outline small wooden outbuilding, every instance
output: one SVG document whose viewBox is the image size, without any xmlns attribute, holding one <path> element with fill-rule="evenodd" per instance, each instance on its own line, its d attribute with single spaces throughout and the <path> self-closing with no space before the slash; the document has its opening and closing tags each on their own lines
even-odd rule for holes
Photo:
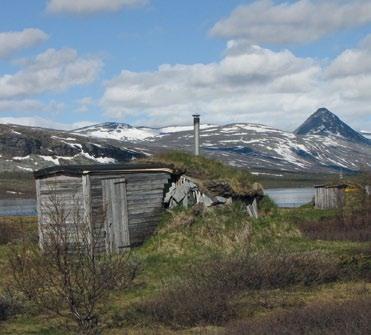
<svg viewBox="0 0 371 335">
<path fill-rule="evenodd" d="M 117 252 L 123 249 L 143 243 L 146 238 L 152 234 L 159 222 L 163 207 L 164 196 L 176 175 L 172 167 L 155 164 L 132 164 L 116 165 L 91 165 L 81 166 L 77 165 L 63 166 L 56 166 L 36 171 L 34 175 L 36 182 L 39 234 L 40 246 L 43 247 L 44 236 L 50 227 L 50 208 L 55 210 L 56 205 L 62 207 L 65 214 L 65 224 L 71 227 L 71 237 L 74 233 L 76 216 L 79 211 L 79 220 L 89 225 L 91 233 L 97 240 L 94 244 L 96 252 Z"/>
<path fill-rule="evenodd" d="M 332 209 L 343 208 L 345 201 L 345 191 L 349 185 L 343 184 L 334 185 L 328 184 L 330 185 L 319 185 L 315 186 L 315 208 L 322 209 Z"/>
</svg>

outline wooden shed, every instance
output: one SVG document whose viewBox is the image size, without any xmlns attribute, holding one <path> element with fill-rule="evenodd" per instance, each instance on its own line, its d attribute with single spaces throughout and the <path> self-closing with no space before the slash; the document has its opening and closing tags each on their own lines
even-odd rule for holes
<svg viewBox="0 0 371 335">
<path fill-rule="evenodd" d="M 151 235 L 159 222 L 163 207 L 164 196 L 175 175 L 172 167 L 155 164 L 132 164 L 116 165 L 82 165 L 58 166 L 43 169 L 35 172 L 39 231 L 40 246 L 43 247 L 45 232 L 50 231 L 50 208 L 56 205 L 51 203 L 56 200 L 66 213 L 65 225 L 70 225 L 72 238 L 74 233 L 74 220 L 76 220 L 76 212 L 80 213 L 80 218 L 90 226 L 90 230 L 94 235 L 96 252 L 116 252 L 129 247 L 141 244 L 147 237 Z"/>
<path fill-rule="evenodd" d="M 319 185 L 315 186 L 315 208 L 322 209 L 332 209 L 343 208 L 345 201 L 345 191 L 348 185 L 344 184 L 334 185 L 328 184 L 330 185 Z"/>
</svg>

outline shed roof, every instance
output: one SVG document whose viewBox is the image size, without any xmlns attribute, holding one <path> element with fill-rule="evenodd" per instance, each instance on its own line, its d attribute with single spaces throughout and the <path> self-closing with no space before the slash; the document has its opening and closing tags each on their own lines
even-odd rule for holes
<svg viewBox="0 0 371 335">
<path fill-rule="evenodd" d="M 136 173 L 145 172 L 167 172 L 173 174 L 178 174 L 182 172 L 176 170 L 173 165 L 160 164 L 152 163 L 127 163 L 125 164 L 109 164 L 87 165 L 68 165 L 54 166 L 41 169 L 34 172 L 34 177 L 37 179 L 55 175 L 57 174 L 64 175 L 71 175 L 78 176 L 91 173 L 103 174 L 115 172 L 125 172 L 129 173 L 138 172 Z"/>
<path fill-rule="evenodd" d="M 313 187 L 318 188 L 340 188 L 338 189 L 345 188 L 346 188 L 350 185 L 346 184 L 324 184 L 320 185 L 316 185 Z"/>
</svg>

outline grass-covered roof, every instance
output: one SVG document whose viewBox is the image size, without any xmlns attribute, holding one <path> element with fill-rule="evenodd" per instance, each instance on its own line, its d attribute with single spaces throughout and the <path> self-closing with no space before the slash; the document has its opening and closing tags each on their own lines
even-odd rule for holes
<svg viewBox="0 0 371 335">
<path fill-rule="evenodd" d="M 173 151 L 165 153 L 159 154 L 151 158 L 151 161 L 158 163 L 172 164 L 175 168 L 175 169 L 184 171 L 186 175 L 197 181 L 200 186 L 212 192 L 222 188 L 228 189 L 235 196 L 251 196 L 262 192 L 262 188 L 260 184 L 257 183 L 255 177 L 246 170 L 230 166 L 218 161 L 202 156 L 197 156 L 181 151 Z"/>
</svg>

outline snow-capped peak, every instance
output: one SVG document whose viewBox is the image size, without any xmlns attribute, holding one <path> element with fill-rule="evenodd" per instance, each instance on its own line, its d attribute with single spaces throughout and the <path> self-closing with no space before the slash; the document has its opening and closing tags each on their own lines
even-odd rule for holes
<svg viewBox="0 0 371 335">
<path fill-rule="evenodd" d="M 314 135 L 337 136 L 355 142 L 366 143 L 370 142 L 366 138 L 346 124 L 338 117 L 327 109 L 325 108 L 320 108 L 305 121 L 300 127 L 296 129 L 294 133 L 297 135 Z"/>
</svg>

